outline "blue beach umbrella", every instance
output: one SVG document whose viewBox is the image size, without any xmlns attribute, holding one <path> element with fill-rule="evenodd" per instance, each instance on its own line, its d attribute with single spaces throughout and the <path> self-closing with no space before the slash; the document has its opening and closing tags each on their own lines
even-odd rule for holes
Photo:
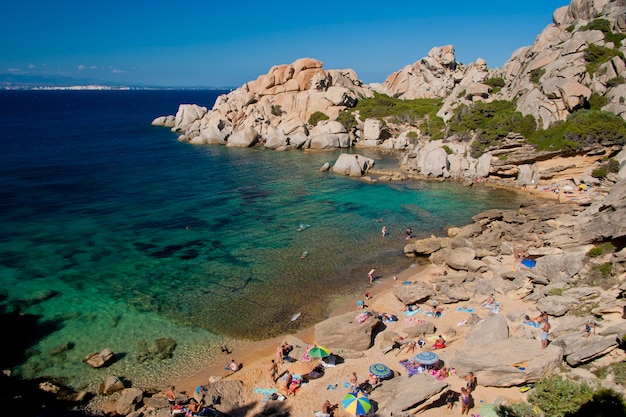
<svg viewBox="0 0 626 417">
<path fill-rule="evenodd" d="M 382 379 L 391 376 L 392 372 L 390 368 L 385 365 L 381 363 L 375 363 L 369 367 L 369 372 L 373 375 L 377 377 Z"/>
<path fill-rule="evenodd" d="M 428 351 L 423 351 L 425 352 L 421 352 L 415 356 L 415 361 L 416 361 L 421 364 L 426 365 L 433 365 L 439 361 L 439 356 L 436 354 L 432 352 Z"/>
<path fill-rule="evenodd" d="M 344 397 L 342 401 L 342 405 L 347 412 L 354 415 L 364 415 L 368 413 L 371 408 L 371 404 L 367 396 L 363 395 L 357 395 L 350 393 Z"/>
</svg>

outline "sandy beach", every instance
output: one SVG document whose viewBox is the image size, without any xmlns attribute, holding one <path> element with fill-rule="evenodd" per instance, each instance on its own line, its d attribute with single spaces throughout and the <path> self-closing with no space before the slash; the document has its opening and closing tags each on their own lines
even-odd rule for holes
<svg viewBox="0 0 626 417">
<path fill-rule="evenodd" d="M 254 405 L 246 415 L 258 415 L 267 404 L 263 402 L 264 395 L 254 393 L 254 388 L 280 388 L 281 379 L 277 384 L 272 384 L 268 372 L 272 359 L 276 359 L 276 349 L 284 341 L 292 343 L 297 339 L 308 345 L 316 345 L 313 329 L 309 328 L 293 335 L 287 335 L 238 347 L 232 354 L 224 357 L 224 361 L 208 367 L 188 378 L 173 382 L 177 390 L 191 395 L 198 385 L 207 385 L 216 377 L 228 380 L 233 379 L 243 381 L 247 395 L 246 402 Z M 326 399 L 340 407 L 335 411 L 336 416 L 350 416 L 341 406 L 341 400 L 349 391 L 344 385 L 348 380 L 349 375 L 356 372 L 359 383 L 368 379 L 370 364 L 383 363 L 396 372 L 403 374 L 404 370 L 399 361 L 410 358 L 421 351 L 419 347 L 413 352 L 395 349 L 385 355 L 377 339 L 374 346 L 365 352 L 362 358 L 348 359 L 334 367 L 326 368 L 322 378 L 310 381 L 299 389 L 296 395 L 288 397 L 283 404 L 295 415 L 311 415 L 314 411 L 319 410 Z M 404 328 L 414 325 L 415 321 L 402 314 L 404 306 L 393 294 L 392 287 L 407 281 L 430 281 L 441 269 L 435 266 L 428 266 L 417 270 L 409 269 L 397 275 L 397 281 L 390 277 L 379 278 L 371 286 L 371 299 L 367 301 L 368 309 L 381 313 L 395 314 L 399 317 L 398 321 L 386 324 L 387 328 L 402 335 Z M 468 319 L 469 313 L 456 310 L 460 306 L 473 306 L 481 317 L 486 316 L 487 310 L 479 308 L 481 300 L 473 299 L 465 303 L 445 305 L 442 317 L 434 319 L 420 316 L 435 323 L 438 333 L 446 334 L 448 329 L 456 329 L 455 337 L 447 337 L 448 347 L 436 351 L 444 363 L 458 351 L 469 326 L 457 326 L 464 320 Z M 518 387 L 504 388 L 485 387 L 480 384 L 472 394 L 477 408 L 484 403 L 493 403 L 499 396 L 514 401 L 524 400 L 527 394 L 521 393 Z M 502 303 L 502 315 L 509 309 L 524 308 L 530 315 L 539 314 L 532 303 L 511 299 L 498 293 L 495 298 Z M 465 385 L 464 375 L 452 374 L 445 380 L 456 393 Z M 355 316 L 360 312 L 355 299 L 334 311 L 333 316 L 354 310 Z M 240 371 L 232 373 L 223 369 L 231 356 L 244 365 Z M 437 416 L 447 411 L 443 405 L 424 410 L 420 415 Z M 287 362 L 279 365 L 279 376 L 293 364 Z M 432 350 L 432 340 L 428 340 L 422 350 Z M 460 414 L 460 405 L 456 403 L 451 414 Z M 376 401 L 376 389 L 369 398 Z M 509 262 L 515 262 L 512 256 Z"/>
</svg>

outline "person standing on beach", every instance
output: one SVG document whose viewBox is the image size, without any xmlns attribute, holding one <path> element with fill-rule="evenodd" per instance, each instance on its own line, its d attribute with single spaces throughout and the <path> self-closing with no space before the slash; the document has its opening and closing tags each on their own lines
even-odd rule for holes
<svg viewBox="0 0 626 417">
<path fill-rule="evenodd" d="M 176 397 L 175 388 L 174 386 L 170 386 L 168 390 L 167 390 L 165 394 L 168 402 L 172 408 L 175 404 L 176 406 Z"/>
<path fill-rule="evenodd" d="M 545 312 L 543 316 L 541 331 L 542 329 L 541 338 L 541 343 L 542 349 L 546 349 L 548 345 L 549 331 L 551 327 L 551 326 L 548 320 L 548 316 Z"/>
<path fill-rule="evenodd" d="M 469 414 L 470 403 L 471 401 L 470 395 L 466 388 L 464 386 L 461 390 L 460 402 L 461 404 L 461 414 Z"/>
<path fill-rule="evenodd" d="M 387 234 L 387 230 L 386 225 L 383 225 L 381 230 L 382 232 L 382 237 L 384 240 L 384 238 Z"/>
<path fill-rule="evenodd" d="M 376 268 L 372 268 L 369 272 L 368 274 L 369 282 L 372 283 L 374 279 L 374 274 L 376 270 Z"/>
<path fill-rule="evenodd" d="M 354 372 L 350 375 L 349 376 L 349 381 L 350 385 L 349 388 L 349 392 L 355 393 L 357 389 L 357 376 L 356 372 Z"/>
</svg>

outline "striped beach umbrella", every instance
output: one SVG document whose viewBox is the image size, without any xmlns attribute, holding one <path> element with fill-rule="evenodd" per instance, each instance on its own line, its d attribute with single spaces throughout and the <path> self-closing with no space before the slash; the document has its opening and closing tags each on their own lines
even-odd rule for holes
<svg viewBox="0 0 626 417">
<path fill-rule="evenodd" d="M 344 397 L 342 401 L 342 405 L 347 412 L 355 416 L 367 414 L 371 408 L 371 404 L 367 396 L 361 394 L 357 395 L 350 393 Z"/>
<path fill-rule="evenodd" d="M 421 352 L 414 357 L 415 361 L 421 364 L 426 365 L 432 365 L 436 364 L 439 360 L 439 356 L 436 354 L 432 352 L 428 351 L 423 351 L 425 352 Z"/>
<path fill-rule="evenodd" d="M 328 348 L 321 346 L 315 346 L 308 351 L 310 357 L 317 357 L 322 358 L 330 356 L 331 352 Z"/>
</svg>

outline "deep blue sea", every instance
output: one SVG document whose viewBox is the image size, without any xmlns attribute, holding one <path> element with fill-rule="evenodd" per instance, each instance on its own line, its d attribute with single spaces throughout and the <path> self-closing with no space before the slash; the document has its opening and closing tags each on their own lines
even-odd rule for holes
<svg viewBox="0 0 626 417">
<path fill-rule="evenodd" d="M 208 363 L 223 340 L 257 340 L 291 332 L 319 321 L 348 297 L 368 289 L 367 271 L 376 266 L 379 282 L 414 264 L 403 256 L 406 226 L 412 226 L 417 237 L 445 234 L 445 227 L 467 225 L 472 216 L 487 209 L 518 207 L 521 198 L 512 192 L 480 186 L 468 188 L 452 183 L 407 181 L 390 183 L 369 183 L 317 170 L 326 162 L 333 163 L 341 151 L 312 153 L 302 151 L 276 152 L 260 148 L 228 149 L 222 146 L 195 146 L 179 142 L 168 128 L 150 126 L 154 117 L 176 113 L 180 103 L 194 103 L 211 107 L 219 91 L 5 91 L 0 93 L 0 301 L 5 311 L 36 317 L 36 326 L 23 335 L 29 342 L 13 372 L 27 378 L 42 376 L 61 378 L 70 386 L 81 389 L 103 381 L 103 372 L 120 375 L 138 384 L 158 384 L 161 378 Z M 172 338 L 178 343 L 171 360 L 137 363 L 138 354 L 158 338 Z M 106 371 L 94 370 L 82 362 L 85 355 L 110 347 L 120 359 Z M 391 155 L 366 154 L 386 166 L 398 165 Z M 381 225 L 385 224 L 390 234 L 382 240 Z M 290 321 L 293 314 L 302 313 L 296 321 Z"/>
</svg>

